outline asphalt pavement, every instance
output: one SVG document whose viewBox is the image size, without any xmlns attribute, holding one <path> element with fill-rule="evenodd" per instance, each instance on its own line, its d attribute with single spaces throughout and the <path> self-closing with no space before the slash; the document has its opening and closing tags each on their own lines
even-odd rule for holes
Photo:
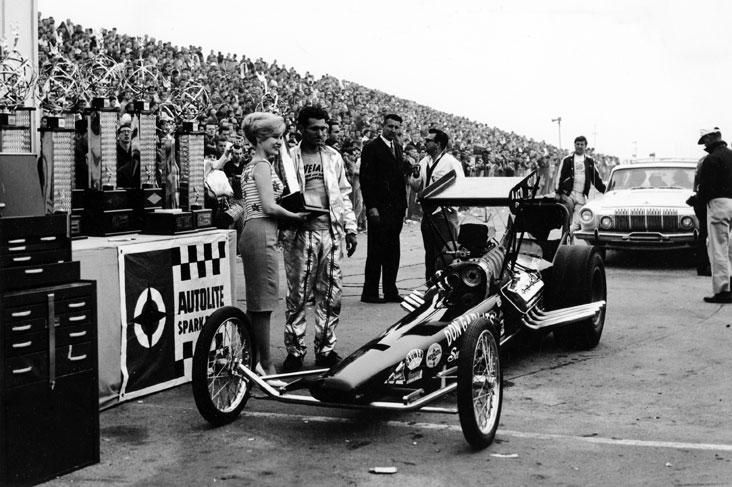
<svg viewBox="0 0 732 487">
<path fill-rule="evenodd" d="M 633 254 L 609 252 L 607 257 L 608 309 L 605 330 L 600 345 L 591 351 L 571 352 L 559 349 L 549 335 L 532 349 L 510 348 L 504 352 L 505 401 L 496 442 L 484 451 L 472 452 L 464 441 L 457 416 L 422 413 L 386 414 L 282 404 L 266 400 L 257 391 L 238 420 L 221 428 L 210 428 L 196 411 L 189 384 L 116 406 L 101 413 L 101 462 L 47 483 L 51 486 L 168 485 L 439 486 L 459 484 L 585 486 L 732 485 L 732 306 L 708 305 L 700 300 L 711 291 L 710 279 L 697 277 L 687 254 Z M 359 302 L 366 251 L 366 234 L 360 234 L 357 253 L 344 264 L 343 304 L 337 349 L 342 356 L 350 353 L 404 314 L 398 304 L 366 304 Z M 423 252 L 418 223 L 405 224 L 398 287 L 405 292 L 423 285 Z M 282 340 L 284 304 L 273 314 L 272 353 L 279 366 L 286 355 Z M 238 304 L 245 308 L 243 272 L 238 262 L 236 279 Z M 369 473 L 372 467 L 394 467 L 396 474 Z M 312 348 L 306 359 L 306 367 L 314 366 Z M 443 400 L 454 405 L 454 395 Z"/>
</svg>

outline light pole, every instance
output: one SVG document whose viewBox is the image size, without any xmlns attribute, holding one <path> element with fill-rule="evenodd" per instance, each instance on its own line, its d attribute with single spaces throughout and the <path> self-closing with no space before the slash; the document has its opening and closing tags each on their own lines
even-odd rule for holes
<svg viewBox="0 0 732 487">
<path fill-rule="evenodd" d="M 559 143 L 558 146 L 560 151 L 560 153 L 562 148 L 561 139 L 561 123 L 562 119 L 560 115 L 559 117 L 552 119 L 552 122 L 557 122 L 558 126 Z"/>
<path fill-rule="evenodd" d="M 637 158 L 637 141 L 633 141 L 634 147 L 633 159 Z"/>
</svg>

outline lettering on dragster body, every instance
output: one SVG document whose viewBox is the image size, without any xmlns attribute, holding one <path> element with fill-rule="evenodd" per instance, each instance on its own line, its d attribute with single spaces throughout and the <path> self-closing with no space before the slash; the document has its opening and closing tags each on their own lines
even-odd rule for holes
<svg viewBox="0 0 732 487">
<path fill-rule="evenodd" d="M 470 323 L 471 323 L 481 315 L 474 313 L 464 315 L 454 320 L 444 329 L 444 334 L 449 348 L 465 331 Z"/>
<path fill-rule="evenodd" d="M 194 317 L 188 319 L 184 319 L 179 321 L 177 325 L 178 327 L 178 335 L 200 331 L 210 315 L 204 315 L 206 316 Z"/>
<path fill-rule="evenodd" d="M 225 305 L 224 298 L 224 285 L 213 286 L 213 287 L 182 291 L 179 292 L 178 307 L 178 314 L 185 314 L 213 309 L 217 309 Z"/>
</svg>

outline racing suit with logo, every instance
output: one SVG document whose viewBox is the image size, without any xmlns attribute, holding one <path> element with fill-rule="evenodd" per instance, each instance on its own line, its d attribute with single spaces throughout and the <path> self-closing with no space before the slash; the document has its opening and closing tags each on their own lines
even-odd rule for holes
<svg viewBox="0 0 732 487">
<path fill-rule="evenodd" d="M 285 344 L 288 353 L 300 357 L 305 356 L 306 304 L 310 297 L 314 297 L 315 325 L 314 347 L 316 357 L 324 357 L 334 350 L 336 341 L 335 330 L 338 324 L 341 307 L 342 287 L 342 264 L 346 242 L 346 234 L 357 234 L 357 225 L 349 195 L 352 189 L 346 177 L 344 161 L 335 149 L 325 146 L 319 149 L 318 156 L 322 166 L 322 183 L 325 195 L 325 204 L 329 211 L 327 215 L 311 219 L 302 226 L 287 228 L 281 232 L 280 238 L 283 249 L 287 287 L 286 305 Z M 296 145 L 291 154 L 300 187 L 307 191 L 306 171 L 301 146 Z"/>
</svg>

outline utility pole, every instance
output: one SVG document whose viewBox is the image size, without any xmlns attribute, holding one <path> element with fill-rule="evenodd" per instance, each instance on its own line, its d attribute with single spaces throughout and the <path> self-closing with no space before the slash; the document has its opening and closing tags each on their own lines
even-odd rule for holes
<svg viewBox="0 0 732 487">
<path fill-rule="evenodd" d="M 637 141 L 633 141 L 634 147 L 633 157 L 634 159 L 637 158 Z"/>
<path fill-rule="evenodd" d="M 558 145 L 560 152 L 562 148 L 561 139 L 561 123 L 562 119 L 560 115 L 559 117 L 552 119 L 552 122 L 557 122 L 558 126 L 559 143 Z"/>
</svg>

